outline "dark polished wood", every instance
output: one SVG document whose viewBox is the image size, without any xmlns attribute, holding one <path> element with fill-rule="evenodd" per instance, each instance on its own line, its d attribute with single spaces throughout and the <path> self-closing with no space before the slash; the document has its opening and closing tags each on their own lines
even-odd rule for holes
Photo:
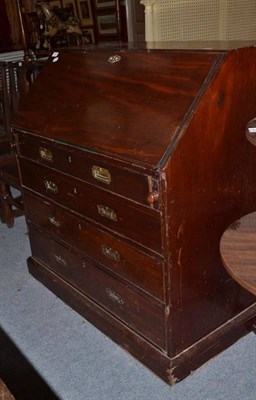
<svg viewBox="0 0 256 400">
<path fill-rule="evenodd" d="M 228 224 L 255 209 L 256 199 L 256 148 L 246 140 L 245 127 L 255 115 L 256 93 L 256 47 L 234 48 L 228 42 L 226 51 L 222 44 L 211 50 L 154 50 L 102 47 L 85 51 L 60 53 L 58 59 L 51 57 L 28 97 L 22 102 L 13 124 L 25 201 L 26 215 L 29 226 L 32 255 L 28 262 L 30 272 L 45 285 L 170 384 L 174 384 L 252 329 L 256 319 L 256 298 L 231 279 L 222 264 L 219 249 L 220 239 Z"/>
<path fill-rule="evenodd" d="M 221 238 L 220 247 L 221 257 L 224 265 L 230 275 L 242 286 L 250 292 L 256 295 L 256 212 L 247 215 L 241 218 L 230 225 Z"/>
<path fill-rule="evenodd" d="M 108 228 L 141 243 L 159 253 L 162 253 L 161 234 L 160 213 L 154 210 L 129 201 L 95 187 L 69 177 L 42 166 L 37 165 L 25 160 L 20 160 L 20 165 L 23 185 L 51 199 L 56 202 L 85 216 L 90 219 L 94 220 Z M 136 219 L 132 218 L 136 213 Z"/>
<path fill-rule="evenodd" d="M 94 226 L 88 221 L 45 199 L 26 190 L 24 193 L 24 201 L 26 205 L 27 219 L 35 225 L 40 227 L 46 232 L 61 240 L 72 248 L 78 250 L 113 272 L 131 282 L 140 288 L 145 290 L 163 301 L 164 296 L 163 287 L 163 265 L 162 258 L 152 253 L 146 253 L 143 249 L 126 242 L 115 235 L 109 233 L 101 226 Z M 72 230 L 72 235 L 69 234 Z"/>
<path fill-rule="evenodd" d="M 169 359 L 165 353 L 152 344 L 142 336 L 138 334 L 109 312 L 80 291 L 76 289 L 58 275 L 34 258 L 30 257 L 28 260 L 28 266 L 30 273 L 56 294 L 68 304 L 92 323 L 99 329 L 117 343 L 123 348 L 143 363 L 156 374 L 169 383 L 170 367 Z"/>
<path fill-rule="evenodd" d="M 112 64 L 107 60 L 115 54 L 114 50 L 105 49 L 101 51 L 92 51 L 87 54 L 79 53 L 61 53 L 57 62 L 48 62 L 47 72 L 43 71 L 40 77 L 32 87 L 29 98 L 23 102 L 16 116 L 15 126 L 61 142 L 67 142 L 76 146 L 116 157 L 154 166 L 158 163 L 170 144 L 199 91 L 206 87 L 206 79 L 210 70 L 217 67 L 221 55 L 208 53 L 206 57 L 201 52 L 189 54 L 178 52 L 151 52 L 125 51 L 117 52 L 122 61 Z M 54 85 L 49 85 L 49 76 L 54 77 Z M 63 91 L 68 94 L 63 102 Z M 145 140 L 145 128 L 147 132 L 147 140 Z M 73 121 L 77 121 L 75 127 Z"/>
<path fill-rule="evenodd" d="M 50 141 L 33 139 L 30 135 L 19 134 L 20 151 L 20 155 L 25 158 L 65 173 L 72 176 L 75 176 L 80 179 L 91 184 L 133 200 L 142 204 L 149 206 L 148 197 L 151 194 L 149 185 L 149 181 L 152 180 L 154 186 L 154 180 L 158 180 L 158 174 L 152 175 L 135 172 L 127 166 L 122 168 L 115 165 L 110 158 L 101 159 L 93 154 L 89 154 L 84 151 L 75 150 L 64 145 L 54 143 Z M 101 174 L 95 176 L 94 172 L 96 168 L 100 168 L 105 172 L 106 176 Z"/>
<path fill-rule="evenodd" d="M 160 347 L 165 349 L 164 330 L 164 306 L 160 303 L 143 295 L 124 282 L 114 278 L 108 273 L 99 268 L 93 263 L 81 255 L 73 251 L 69 248 L 46 236 L 37 230 L 30 226 L 30 238 L 32 253 L 33 257 L 49 267 L 52 270 L 86 295 L 90 297 L 124 322 Z M 47 253 L 44 249 L 48 249 Z"/>
<path fill-rule="evenodd" d="M 229 52 L 197 108 L 189 124 L 179 137 L 176 148 L 168 162 L 167 173 L 168 185 L 171 189 L 166 198 L 167 215 L 172 216 L 168 229 L 169 235 L 172 239 L 166 243 L 173 258 L 167 266 L 171 288 L 170 293 L 171 315 L 170 328 L 172 332 L 172 345 L 170 350 L 174 356 L 178 354 L 242 311 L 255 302 L 255 298 L 232 280 L 222 265 L 219 250 L 220 239 L 227 226 L 240 217 L 255 210 L 256 198 L 256 183 L 255 179 L 256 159 L 256 150 L 245 137 L 245 129 L 248 122 L 255 116 L 256 91 L 255 66 L 256 48 L 246 48 Z M 194 322 L 200 320 L 200 324 Z M 246 60 L 250 60 L 248 65 Z"/>
</svg>

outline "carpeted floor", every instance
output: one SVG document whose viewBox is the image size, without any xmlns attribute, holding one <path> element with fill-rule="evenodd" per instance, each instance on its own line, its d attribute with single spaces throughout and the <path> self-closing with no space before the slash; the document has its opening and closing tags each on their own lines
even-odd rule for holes
<svg viewBox="0 0 256 400">
<path fill-rule="evenodd" d="M 0 335 L 0 372 L 5 375 L 15 391 L 17 400 L 38 399 L 83 400 L 226 400 L 256 400 L 256 336 L 251 333 L 186 379 L 172 388 L 169 387 L 70 308 L 28 274 L 26 267 L 26 259 L 30 254 L 24 219 L 19 218 L 13 229 L 9 230 L 0 224 L 0 324 L 2 331 Z M 23 375 L 15 387 L 15 374 L 19 365 Z"/>
</svg>

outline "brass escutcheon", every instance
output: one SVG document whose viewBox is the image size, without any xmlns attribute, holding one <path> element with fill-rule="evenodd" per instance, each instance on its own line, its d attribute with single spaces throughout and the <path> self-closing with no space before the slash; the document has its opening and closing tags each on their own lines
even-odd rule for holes
<svg viewBox="0 0 256 400">
<path fill-rule="evenodd" d="M 103 217 L 112 221 L 116 222 L 118 221 L 116 213 L 114 210 L 106 206 L 101 205 L 97 205 L 98 211 L 99 214 Z"/>
<path fill-rule="evenodd" d="M 117 303 L 121 306 L 124 304 L 124 300 L 116 293 L 111 289 L 110 288 L 106 288 L 106 290 L 105 290 L 109 298 L 113 301 Z"/>
<path fill-rule="evenodd" d="M 48 191 L 52 193 L 57 194 L 58 192 L 58 186 L 53 182 L 48 180 L 44 180 L 44 185 L 47 191 Z"/>
<path fill-rule="evenodd" d="M 60 227 L 61 225 L 61 223 L 54 217 L 49 217 L 48 219 L 51 224 L 57 227 Z"/>
<path fill-rule="evenodd" d="M 66 259 L 65 261 L 61 256 L 55 255 L 53 255 L 53 256 L 58 263 L 66 267 L 67 265 Z"/>
<path fill-rule="evenodd" d="M 114 250 L 110 247 L 106 245 L 102 245 L 102 252 L 104 255 L 117 262 L 118 261 L 120 261 L 120 257 L 119 253 L 115 250 Z"/>
<path fill-rule="evenodd" d="M 41 158 L 46 161 L 51 162 L 53 161 L 53 153 L 49 150 L 46 148 L 40 147 L 39 149 L 39 153 Z"/>
</svg>

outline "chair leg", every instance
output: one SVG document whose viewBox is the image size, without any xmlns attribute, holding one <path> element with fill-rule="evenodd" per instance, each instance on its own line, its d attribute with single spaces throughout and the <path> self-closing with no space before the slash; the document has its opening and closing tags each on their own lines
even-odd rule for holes
<svg viewBox="0 0 256 400">
<path fill-rule="evenodd" d="M 0 181 L 0 204 L 2 211 L 2 217 L 5 223 L 7 224 L 8 228 L 12 228 L 14 224 L 14 219 L 13 214 L 12 207 L 8 200 L 13 197 L 12 196 L 10 189 L 10 187 L 3 182 Z"/>
</svg>

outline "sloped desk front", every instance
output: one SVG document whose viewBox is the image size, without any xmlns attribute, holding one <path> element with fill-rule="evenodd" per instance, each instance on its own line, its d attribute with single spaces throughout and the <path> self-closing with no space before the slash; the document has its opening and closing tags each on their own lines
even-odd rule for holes
<svg viewBox="0 0 256 400">
<path fill-rule="evenodd" d="M 232 50 L 166 50 L 94 48 L 85 52 L 64 52 L 50 59 L 19 109 L 13 124 L 16 141 L 32 255 L 28 261 L 30 272 L 61 298 L 167 382 L 173 384 L 251 330 L 256 311 L 255 298 L 237 285 L 228 275 L 222 265 L 219 252 L 219 241 L 224 230 L 232 221 L 254 209 L 256 198 L 256 183 L 254 173 L 256 165 L 256 152 L 244 137 L 244 127 L 255 114 L 256 94 L 256 51 L 254 47 L 241 49 L 237 46 Z"/>
</svg>

